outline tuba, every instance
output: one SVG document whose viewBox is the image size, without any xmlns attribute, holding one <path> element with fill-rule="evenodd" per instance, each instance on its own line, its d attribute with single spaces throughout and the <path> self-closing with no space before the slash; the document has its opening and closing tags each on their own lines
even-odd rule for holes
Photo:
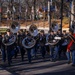
<svg viewBox="0 0 75 75">
<path fill-rule="evenodd" d="M 57 32 L 60 28 L 60 26 L 54 21 L 51 26 L 52 31 L 53 31 Z"/>
<path fill-rule="evenodd" d="M 44 45 L 53 45 L 53 46 L 57 44 L 61 39 L 61 36 L 60 38 L 57 34 L 56 36 L 54 36 L 53 40 L 51 39 L 47 40 L 46 44 Z M 60 27 L 55 21 L 53 24 L 52 22 L 51 29 L 53 32 L 57 32 L 60 28 Z M 47 37 L 47 39 L 48 39 L 48 38 Z"/>
<path fill-rule="evenodd" d="M 44 45 L 49 45 L 53 46 L 57 44 L 61 39 L 61 37 L 57 36 L 56 36 L 52 39 L 54 40 L 47 40 L 46 44 Z"/>
<path fill-rule="evenodd" d="M 29 28 L 29 34 L 31 35 L 29 35 L 23 39 L 22 44 L 25 48 L 29 49 L 34 47 L 36 43 L 36 40 L 32 37 L 36 37 L 38 35 L 38 31 L 36 25 L 31 25 Z M 29 39 L 31 38 L 31 40 L 29 42 L 28 39 Z M 29 36 L 30 36 L 30 37 L 29 38 Z"/>
<path fill-rule="evenodd" d="M 9 46 L 15 43 L 16 39 L 15 35 L 12 35 L 10 37 L 8 35 L 5 35 L 5 37 L 2 39 L 2 42 L 5 46 Z M 9 39 L 10 38 L 10 39 Z"/>
<path fill-rule="evenodd" d="M 16 39 L 16 36 L 13 34 L 16 33 L 19 31 L 20 27 L 19 23 L 15 21 L 13 21 L 10 26 L 10 30 L 12 33 L 11 35 L 11 32 L 9 37 L 7 34 L 6 34 L 4 38 L 3 37 L 2 42 L 5 46 L 9 46 L 15 43 Z"/>
<path fill-rule="evenodd" d="M 31 35 L 32 36 L 37 36 L 38 32 L 37 26 L 35 25 L 31 25 L 29 28 L 29 32 Z"/>
<path fill-rule="evenodd" d="M 13 33 L 17 33 L 20 29 L 20 24 L 18 22 L 14 21 L 13 21 L 10 26 L 10 31 Z"/>
</svg>

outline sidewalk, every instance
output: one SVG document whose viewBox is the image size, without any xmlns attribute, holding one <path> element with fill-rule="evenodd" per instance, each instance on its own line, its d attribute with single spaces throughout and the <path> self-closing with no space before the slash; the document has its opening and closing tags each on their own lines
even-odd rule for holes
<svg viewBox="0 0 75 75">
<path fill-rule="evenodd" d="M 0 75 L 14 75 L 9 72 L 0 67 Z"/>
</svg>

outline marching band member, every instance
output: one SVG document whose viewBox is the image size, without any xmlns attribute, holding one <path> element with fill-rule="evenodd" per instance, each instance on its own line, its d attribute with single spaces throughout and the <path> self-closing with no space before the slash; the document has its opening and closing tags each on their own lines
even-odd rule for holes
<svg viewBox="0 0 75 75">
<path fill-rule="evenodd" d="M 67 34 L 65 30 L 64 30 L 62 34 L 62 38 L 61 42 L 62 42 L 61 52 L 63 52 L 63 56 L 67 55 L 66 54 L 66 53 L 68 42 Z M 61 56 L 61 53 L 60 54 Z"/>
<path fill-rule="evenodd" d="M 12 45 L 6 46 L 5 45 L 5 49 L 7 53 L 7 56 L 8 64 L 10 67 L 12 60 L 12 56 L 14 55 L 14 51 L 15 45 L 13 43 Z M 7 30 L 7 34 L 3 37 L 5 38 L 4 42 L 7 43 L 9 42 L 12 37 L 12 35 L 10 31 L 11 30 Z"/>
<path fill-rule="evenodd" d="M 49 55 L 50 53 L 50 45 L 48 44 L 46 44 L 46 50 Z M 46 43 L 48 43 L 48 38 L 50 35 L 50 31 L 48 31 L 48 33 L 46 35 Z"/>
<path fill-rule="evenodd" d="M 22 30 L 20 30 L 20 33 L 18 35 L 18 44 L 20 48 L 21 55 L 22 61 L 24 61 L 24 57 L 25 51 L 24 47 L 22 45 L 22 41 L 24 38 L 25 37 Z"/>
<path fill-rule="evenodd" d="M 39 34 L 38 32 L 37 36 L 33 36 L 33 37 L 36 41 L 36 43 L 31 52 L 32 55 L 35 59 L 37 56 L 37 54 L 39 42 Z"/>
<path fill-rule="evenodd" d="M 60 60 L 61 57 L 61 53 L 62 49 L 61 51 L 62 44 L 62 40 L 59 40 L 59 44 L 58 42 L 59 48 L 59 53 L 58 56 Z M 61 30 L 59 29 L 57 33 L 58 36 L 61 37 L 62 37 Z"/>
<path fill-rule="evenodd" d="M 53 61 L 54 55 L 54 46 L 52 45 L 50 45 L 50 60 Z M 54 37 L 54 33 L 55 32 L 51 31 L 49 36 L 48 37 L 48 42 L 51 41 L 49 42 L 53 42 Z"/>
<path fill-rule="evenodd" d="M 56 44 L 50 46 L 50 60 L 55 62 L 58 54 L 59 48 L 58 42 L 59 43 L 58 41 Z M 58 32 L 55 32 L 51 31 L 51 33 L 49 37 L 49 38 L 52 42 L 55 41 L 57 41 L 53 39 L 57 36 L 58 36 L 57 33 Z"/>
<path fill-rule="evenodd" d="M 0 32 L 0 54 L 1 52 L 1 48 L 2 40 L 2 36 Z"/>
<path fill-rule="evenodd" d="M 41 30 L 40 32 L 39 45 L 41 49 L 42 58 L 44 59 L 45 57 L 46 52 L 45 49 L 46 37 L 44 31 L 45 30 Z"/>
<path fill-rule="evenodd" d="M 3 33 L 1 40 L 1 46 L 2 58 L 3 62 L 7 61 L 6 60 L 6 55 L 5 46 L 2 42 L 3 37 L 4 39 L 4 35 Z"/>
<path fill-rule="evenodd" d="M 59 51 L 59 45 L 60 39 L 54 46 L 54 56 L 53 60 L 56 61 Z M 57 33 L 57 32 L 54 31 L 54 37 L 60 37 Z"/>
<path fill-rule="evenodd" d="M 31 63 L 31 50 L 32 48 L 27 49 L 29 48 L 25 49 L 27 50 L 27 54 L 29 63 Z M 25 42 L 26 42 L 27 45 L 29 41 L 30 42 L 32 39 L 32 35 L 31 37 L 30 33 L 28 33 L 27 36 L 28 37 Z"/>
</svg>

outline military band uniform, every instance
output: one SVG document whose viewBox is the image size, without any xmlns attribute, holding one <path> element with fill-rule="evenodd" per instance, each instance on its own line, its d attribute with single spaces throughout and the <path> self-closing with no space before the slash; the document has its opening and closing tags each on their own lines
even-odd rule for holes
<svg viewBox="0 0 75 75">
<path fill-rule="evenodd" d="M 41 30 L 40 33 L 39 44 L 41 53 L 43 60 L 45 58 L 46 50 L 45 46 L 46 40 L 46 35 L 45 35 L 43 30 Z"/>
</svg>

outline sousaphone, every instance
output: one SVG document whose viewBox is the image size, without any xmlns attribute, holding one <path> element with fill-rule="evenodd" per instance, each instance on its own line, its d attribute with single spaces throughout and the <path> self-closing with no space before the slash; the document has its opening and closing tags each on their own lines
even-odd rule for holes
<svg viewBox="0 0 75 75">
<path fill-rule="evenodd" d="M 38 31 L 36 25 L 32 25 L 29 27 L 29 34 L 31 34 L 26 37 L 26 38 L 23 39 L 22 44 L 24 47 L 28 49 L 33 48 L 35 45 L 36 44 L 36 40 L 33 37 L 36 37 L 38 35 Z M 29 38 L 31 38 L 31 40 L 30 41 L 28 41 Z M 30 36 L 30 37 L 29 36 Z"/>
<path fill-rule="evenodd" d="M 53 39 L 54 40 L 47 40 L 46 44 L 44 45 L 55 45 L 61 40 L 61 36 L 60 38 L 57 34 Z M 60 29 L 60 26 L 54 21 L 51 26 L 51 31 L 56 32 Z"/>
<path fill-rule="evenodd" d="M 10 30 L 12 33 L 11 32 L 9 37 L 7 34 L 6 34 L 4 38 L 2 39 L 2 43 L 6 46 L 8 46 L 14 44 L 16 40 L 16 36 L 13 34 L 18 32 L 20 28 L 20 24 L 18 22 L 14 21 L 12 21 L 12 23 L 10 25 Z"/>
</svg>

